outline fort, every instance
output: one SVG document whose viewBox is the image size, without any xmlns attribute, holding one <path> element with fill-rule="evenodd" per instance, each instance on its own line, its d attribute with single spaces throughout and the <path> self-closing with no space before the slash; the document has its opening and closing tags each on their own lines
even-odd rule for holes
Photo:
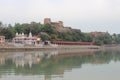
<svg viewBox="0 0 120 80">
<path fill-rule="evenodd" d="M 48 24 L 54 27 L 54 29 L 55 27 L 57 31 L 61 32 L 74 30 L 80 30 L 78 29 L 73 29 L 70 27 L 65 27 L 63 21 L 53 22 L 52 22 L 50 18 L 44 18 L 44 24 Z"/>
<path fill-rule="evenodd" d="M 44 24 L 50 24 L 52 26 L 57 27 L 55 28 L 64 27 L 63 22 L 61 21 L 55 22 L 51 22 L 51 19 L 49 18 L 45 18 L 44 20 Z"/>
</svg>

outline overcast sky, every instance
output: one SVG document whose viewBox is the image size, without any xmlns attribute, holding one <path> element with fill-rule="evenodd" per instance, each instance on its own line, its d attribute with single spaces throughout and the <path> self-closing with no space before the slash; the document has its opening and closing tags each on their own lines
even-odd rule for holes
<svg viewBox="0 0 120 80">
<path fill-rule="evenodd" d="M 24 23 L 29 23 L 33 21 L 43 23 L 44 18 L 49 17 L 47 18 L 51 18 L 51 20 L 55 22 L 60 20 L 63 21 L 65 26 L 70 26 L 73 28 L 81 29 L 82 32 L 101 31 L 107 31 L 111 33 L 120 33 L 120 0 L 0 0 L 0 22 L 1 20 L 4 24 Z"/>
</svg>

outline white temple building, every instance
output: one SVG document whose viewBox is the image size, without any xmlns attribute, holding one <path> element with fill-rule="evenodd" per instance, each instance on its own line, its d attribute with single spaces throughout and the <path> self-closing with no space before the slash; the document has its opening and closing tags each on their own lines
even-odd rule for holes
<svg viewBox="0 0 120 80">
<path fill-rule="evenodd" d="M 27 44 L 31 45 L 36 43 L 37 39 L 37 37 L 33 36 L 32 35 L 31 31 L 27 37 L 24 33 L 20 34 L 16 33 L 16 36 L 17 37 L 13 38 L 13 42 L 15 46 L 17 43 L 18 46 Z"/>
</svg>

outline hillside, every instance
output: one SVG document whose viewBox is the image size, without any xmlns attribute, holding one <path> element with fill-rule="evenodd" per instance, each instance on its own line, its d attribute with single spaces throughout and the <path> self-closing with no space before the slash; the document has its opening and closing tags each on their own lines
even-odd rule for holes
<svg viewBox="0 0 120 80">
<path fill-rule="evenodd" d="M 93 42 L 98 45 L 107 44 L 119 44 L 120 42 L 120 34 L 115 34 L 111 35 L 107 32 L 97 32 L 85 33 L 80 31 L 82 30 L 77 29 L 73 29 L 70 27 L 66 27 L 64 26 L 62 21 L 55 22 L 51 22 L 51 21 L 48 17 L 47 22 L 45 18 L 44 23 L 44 24 L 39 23 L 35 22 L 27 23 L 22 23 L 24 24 L 17 23 L 13 26 L 9 24 L 8 26 L 5 25 L 0 22 L 0 36 L 5 36 L 6 40 L 11 41 L 13 37 L 15 37 L 16 32 L 19 33 L 23 33 L 27 35 L 30 33 L 28 32 L 32 32 L 33 36 L 36 36 L 41 38 L 43 42 L 44 41 L 48 40 L 51 41 L 57 41 L 55 40 L 64 41 L 73 41 L 77 42 L 75 41 L 84 42 Z"/>
</svg>

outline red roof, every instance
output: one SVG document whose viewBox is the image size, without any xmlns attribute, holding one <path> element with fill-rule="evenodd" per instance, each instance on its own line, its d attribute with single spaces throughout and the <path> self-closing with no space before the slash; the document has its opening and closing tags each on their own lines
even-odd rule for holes
<svg viewBox="0 0 120 80">
<path fill-rule="evenodd" d="M 52 41 L 53 44 L 58 44 L 71 45 L 92 45 L 94 43 L 92 42 L 76 42 L 64 41 Z"/>
</svg>

